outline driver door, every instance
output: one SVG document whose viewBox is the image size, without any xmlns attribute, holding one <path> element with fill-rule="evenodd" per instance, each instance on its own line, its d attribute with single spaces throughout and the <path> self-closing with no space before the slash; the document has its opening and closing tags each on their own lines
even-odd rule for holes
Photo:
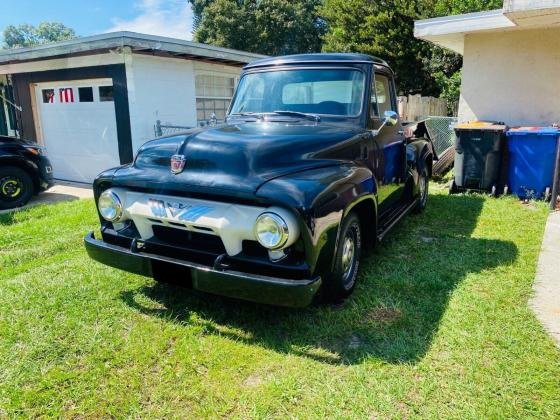
<svg viewBox="0 0 560 420">
<path fill-rule="evenodd" d="M 375 133 L 374 140 L 378 153 L 375 154 L 373 166 L 378 183 L 378 203 L 380 216 L 397 206 L 401 201 L 404 190 L 406 163 L 405 137 L 400 119 L 395 126 L 383 125 L 385 111 L 398 111 L 395 90 L 391 75 L 376 71 L 373 81 L 371 92 L 370 121 L 370 128 Z"/>
</svg>

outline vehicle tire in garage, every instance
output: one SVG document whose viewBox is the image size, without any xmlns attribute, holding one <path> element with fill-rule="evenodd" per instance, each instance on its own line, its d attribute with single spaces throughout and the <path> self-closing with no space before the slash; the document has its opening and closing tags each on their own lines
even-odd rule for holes
<svg viewBox="0 0 560 420">
<path fill-rule="evenodd" d="M 0 210 L 20 207 L 26 204 L 30 200 L 33 195 L 33 183 L 31 177 L 25 170 L 15 166 L 8 166 L 0 168 Z"/>
<path fill-rule="evenodd" d="M 355 286 L 358 272 L 362 247 L 362 235 L 360 221 L 356 213 L 351 212 L 344 219 L 341 226 L 338 246 L 336 251 L 334 265 L 332 273 L 328 277 L 324 279 L 322 293 L 324 301 L 335 303 L 340 302 L 351 294 Z"/>
</svg>

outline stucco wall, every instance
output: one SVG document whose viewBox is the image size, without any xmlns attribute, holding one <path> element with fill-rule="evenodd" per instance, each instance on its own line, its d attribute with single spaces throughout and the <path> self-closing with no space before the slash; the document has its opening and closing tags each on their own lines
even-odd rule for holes
<svg viewBox="0 0 560 420">
<path fill-rule="evenodd" d="M 477 120 L 494 120 L 503 121 L 510 125 L 549 124 L 560 121 L 560 47 L 560 28 L 553 29 L 525 30 L 466 35 L 465 41 L 464 64 L 462 82 L 462 93 L 459 106 L 459 117 L 461 121 Z"/>
<path fill-rule="evenodd" d="M 154 138 L 154 125 L 158 119 L 164 123 L 183 126 L 196 126 L 195 75 L 200 69 L 212 70 L 218 73 L 224 73 L 239 74 L 240 68 L 215 64 L 207 64 L 196 61 L 131 54 L 126 57 L 126 66 L 133 148 L 135 152 L 144 142 Z"/>
</svg>

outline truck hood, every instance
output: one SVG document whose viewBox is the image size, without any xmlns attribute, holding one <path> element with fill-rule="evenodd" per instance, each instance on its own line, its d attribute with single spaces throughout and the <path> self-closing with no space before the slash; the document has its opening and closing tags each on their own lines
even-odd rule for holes
<svg viewBox="0 0 560 420">
<path fill-rule="evenodd" d="M 351 160 L 359 156 L 359 145 L 357 141 L 364 135 L 365 131 L 357 127 L 332 123 L 299 122 L 278 122 L 261 121 L 229 124 L 209 128 L 193 130 L 182 135 L 155 140 L 147 143 L 140 149 L 133 165 L 116 173 L 115 181 L 128 178 L 128 182 L 139 182 L 143 186 L 153 190 L 170 189 L 213 192 L 253 193 L 264 183 L 272 179 L 303 170 L 341 164 L 346 161 L 340 158 Z M 170 160 L 173 154 L 183 155 L 186 159 L 184 170 L 176 175 L 171 172 Z M 346 153 L 340 149 L 347 149 Z"/>
<path fill-rule="evenodd" d="M 8 144 L 13 144 L 30 145 L 34 145 L 34 144 L 26 140 L 20 139 L 16 137 L 10 136 L 0 135 L 0 145 L 1 143 Z"/>
</svg>

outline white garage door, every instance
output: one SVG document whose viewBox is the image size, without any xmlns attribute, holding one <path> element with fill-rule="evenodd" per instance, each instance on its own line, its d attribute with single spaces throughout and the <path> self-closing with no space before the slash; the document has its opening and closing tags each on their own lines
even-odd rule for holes
<svg viewBox="0 0 560 420">
<path fill-rule="evenodd" d="M 102 171 L 120 164 L 118 149 L 115 109 L 113 99 L 113 88 L 111 79 L 84 80 L 40 83 L 35 85 L 36 100 L 42 137 L 52 164 L 55 178 L 63 180 L 90 182 Z"/>
</svg>

